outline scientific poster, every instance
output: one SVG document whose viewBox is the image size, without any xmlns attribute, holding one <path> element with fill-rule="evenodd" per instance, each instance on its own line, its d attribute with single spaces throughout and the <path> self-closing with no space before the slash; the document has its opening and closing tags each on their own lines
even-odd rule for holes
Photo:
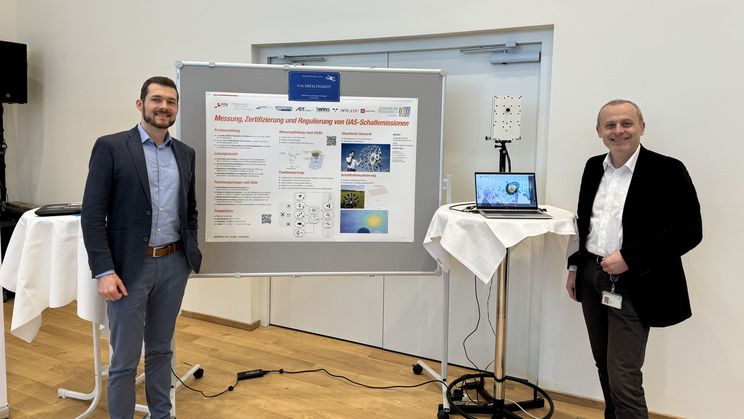
<svg viewBox="0 0 744 419">
<path fill-rule="evenodd" d="M 210 242 L 266 242 L 289 241 L 366 242 L 413 242 L 414 232 L 417 113 L 418 98 L 341 97 L 341 102 L 290 102 L 285 95 L 220 92 L 206 92 L 206 180 L 206 240 Z"/>
</svg>

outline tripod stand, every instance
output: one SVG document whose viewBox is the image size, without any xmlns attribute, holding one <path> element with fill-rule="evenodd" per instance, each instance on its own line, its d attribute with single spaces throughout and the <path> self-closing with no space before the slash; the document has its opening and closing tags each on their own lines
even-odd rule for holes
<svg viewBox="0 0 744 419">
<path fill-rule="evenodd" d="M 492 139 L 494 138 L 486 136 L 485 139 L 487 142 L 492 140 L 495 142 L 494 147 L 499 150 L 499 172 L 511 172 L 511 160 L 507 148 L 507 144 L 512 142 L 512 140 Z"/>
</svg>

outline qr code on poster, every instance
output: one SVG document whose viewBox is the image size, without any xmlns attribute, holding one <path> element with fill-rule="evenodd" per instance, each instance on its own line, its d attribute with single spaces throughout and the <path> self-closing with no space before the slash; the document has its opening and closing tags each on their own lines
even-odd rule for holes
<svg viewBox="0 0 744 419">
<path fill-rule="evenodd" d="M 336 136 L 327 136 L 327 146 L 335 146 L 336 144 Z"/>
<path fill-rule="evenodd" d="M 262 214 L 261 217 L 261 224 L 271 224 L 272 222 L 272 214 Z"/>
</svg>

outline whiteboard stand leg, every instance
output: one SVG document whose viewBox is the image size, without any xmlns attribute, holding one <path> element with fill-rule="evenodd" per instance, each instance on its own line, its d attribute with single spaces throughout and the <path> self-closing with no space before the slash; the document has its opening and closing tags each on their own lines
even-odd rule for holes
<svg viewBox="0 0 744 419">
<path fill-rule="evenodd" d="M 450 275 L 448 271 L 446 272 L 443 271 L 443 310 L 442 314 L 443 318 L 442 325 L 442 349 L 441 372 L 441 376 L 440 378 L 443 382 L 443 409 L 445 412 L 449 412 L 449 405 L 446 392 L 447 388 L 448 364 L 449 320 L 449 308 L 450 286 Z"/>
<path fill-rule="evenodd" d="M 448 350 L 449 310 L 449 305 L 450 281 L 449 272 L 442 271 L 443 285 L 442 342 L 441 371 L 441 375 L 436 372 L 422 360 L 418 360 L 414 367 L 414 373 L 419 374 L 424 370 L 435 379 L 442 382 L 442 397 L 443 401 L 438 410 L 445 412 L 450 412 L 450 406 L 447 397 L 447 386 Z"/>
<path fill-rule="evenodd" d="M 104 375 L 101 358 L 100 345 L 100 323 L 92 322 L 93 334 L 94 375 L 94 387 L 92 391 L 88 393 L 73 391 L 62 388 L 58 388 L 58 397 L 63 398 L 71 398 L 81 400 L 92 400 L 87 410 L 77 417 L 79 419 L 89 417 L 97 407 L 101 397 L 102 389 L 102 376 Z"/>
<path fill-rule="evenodd" d="M 445 178 L 442 181 L 442 188 L 445 192 L 445 204 L 449 204 L 448 205 L 452 203 L 452 181 L 453 177 L 451 174 L 447 174 Z"/>
<path fill-rule="evenodd" d="M 140 413 L 144 413 L 145 414 L 145 418 L 149 417 L 149 410 L 147 406 L 148 405 L 139 404 L 135 404 L 135 411 Z"/>
</svg>

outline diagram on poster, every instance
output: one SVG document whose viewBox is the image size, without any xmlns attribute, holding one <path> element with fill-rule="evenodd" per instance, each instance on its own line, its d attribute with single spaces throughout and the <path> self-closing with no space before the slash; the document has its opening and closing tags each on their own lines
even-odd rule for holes
<svg viewBox="0 0 744 419">
<path fill-rule="evenodd" d="M 341 102 L 290 102 L 285 95 L 221 92 L 206 92 L 206 202 L 206 240 L 210 242 L 275 241 L 412 242 L 414 238 L 413 223 L 415 204 L 416 143 L 418 98 L 341 97 Z"/>
</svg>

